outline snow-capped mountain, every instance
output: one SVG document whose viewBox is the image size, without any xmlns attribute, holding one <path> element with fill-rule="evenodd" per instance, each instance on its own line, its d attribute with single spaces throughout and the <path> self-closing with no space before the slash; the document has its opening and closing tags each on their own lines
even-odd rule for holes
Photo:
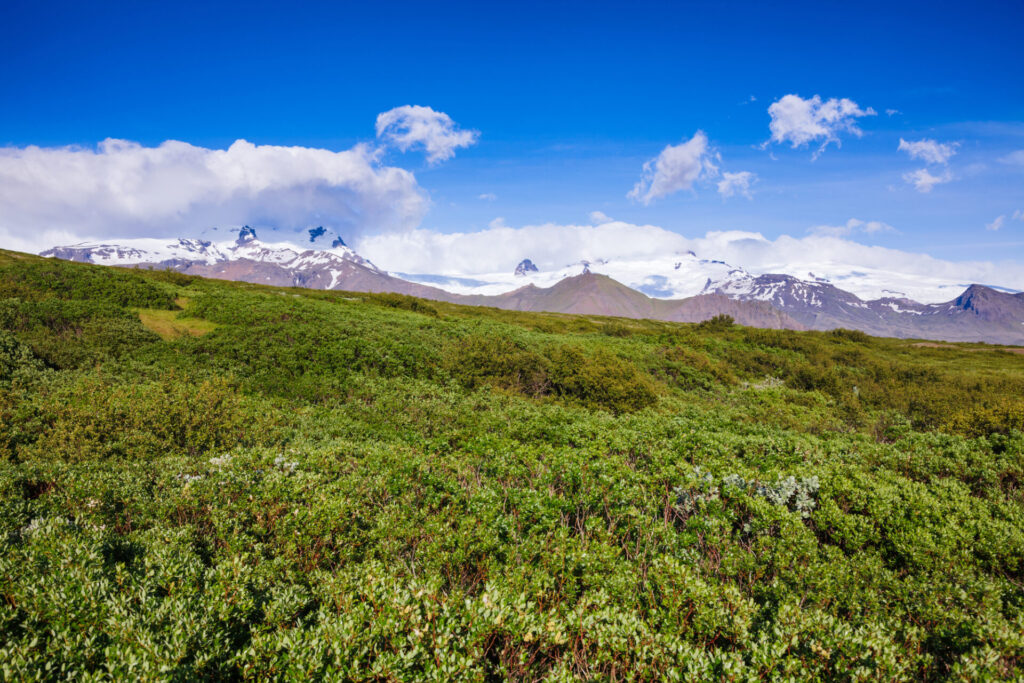
<svg viewBox="0 0 1024 683">
<path fill-rule="evenodd" d="M 802 280 L 791 276 L 774 274 L 755 276 L 746 274 L 721 282 L 709 282 L 702 293 L 722 294 L 736 300 L 768 303 L 809 328 L 825 330 L 840 327 L 855 329 L 882 336 L 934 338 L 955 341 L 972 341 L 983 340 L 1004 343 L 1024 343 L 1024 293 L 1011 293 L 976 284 L 966 288 L 961 295 L 951 301 L 925 304 L 905 298 L 887 297 L 866 301 L 827 282 Z"/>
<path fill-rule="evenodd" d="M 87 242 L 48 250 L 41 255 L 104 265 L 138 265 L 145 264 L 162 265 L 175 262 L 200 262 L 207 265 L 243 259 L 302 267 L 317 255 L 321 255 L 320 262 L 326 262 L 330 257 L 359 264 L 380 271 L 373 264 L 348 247 L 340 237 L 321 227 L 308 230 L 309 242 L 300 244 L 289 242 L 267 242 L 259 240 L 253 227 L 245 226 L 238 230 L 232 230 L 226 234 L 216 229 L 206 230 L 202 237 L 193 239 L 157 239 L 149 238 L 120 240 L 116 243 Z"/>
<path fill-rule="evenodd" d="M 45 250 L 42 256 L 102 265 L 168 268 L 189 274 L 281 286 L 368 291 L 391 291 L 427 297 L 431 292 L 427 288 L 392 277 L 346 245 L 341 237 L 322 228 L 311 229 L 302 235 L 302 241 L 263 242 L 252 227 L 246 226 L 239 230 L 210 229 L 197 239 L 128 239 L 113 243 L 82 243 Z"/>
<path fill-rule="evenodd" d="M 291 241 L 264 242 L 250 226 L 240 230 L 210 229 L 195 239 L 138 239 L 107 243 L 85 243 L 46 250 L 43 256 L 104 265 L 168 268 L 195 275 L 272 285 L 370 292 L 394 292 L 442 301 L 523 310 L 584 313 L 690 321 L 725 313 L 746 324 L 769 327 L 828 329 L 844 327 L 884 336 L 1024 344 L 1024 295 L 977 285 L 967 287 L 933 281 L 911 289 L 934 297 L 954 287 L 958 297 L 924 303 L 878 283 L 900 281 L 888 274 L 853 273 L 860 285 L 858 293 L 880 291 L 891 295 L 865 299 L 810 271 L 806 279 L 789 274 L 754 274 L 739 266 L 687 252 L 646 260 L 587 259 L 548 271 L 526 258 L 507 272 L 468 275 L 387 273 L 355 252 L 339 236 L 323 228 L 312 228 Z"/>
<path fill-rule="evenodd" d="M 502 294 L 529 284 L 543 288 L 550 287 L 564 279 L 587 272 L 605 275 L 631 288 L 657 299 L 679 299 L 701 294 L 709 280 L 719 282 L 747 273 L 742 269 L 718 260 L 700 258 L 692 252 L 669 254 L 661 258 L 644 260 L 593 259 L 579 261 L 551 270 L 540 270 L 531 259 L 525 259 L 513 270 L 506 272 L 460 275 L 394 273 L 399 277 L 414 282 L 431 285 L 455 294 L 492 296 Z"/>
</svg>

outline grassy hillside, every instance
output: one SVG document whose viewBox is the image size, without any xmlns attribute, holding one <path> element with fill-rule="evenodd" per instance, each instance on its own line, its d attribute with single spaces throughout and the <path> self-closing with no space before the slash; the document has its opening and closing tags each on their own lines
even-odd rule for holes
<svg viewBox="0 0 1024 683">
<path fill-rule="evenodd" d="M 742 328 L 720 319 L 696 325 L 460 307 L 399 296 L 295 290 L 57 262 L 0 251 L 0 671 L 5 679 L 327 679 L 378 680 L 764 679 L 915 680 L 1024 676 L 1024 355 L 981 345 L 920 345 L 844 331 L 821 333 Z"/>
</svg>

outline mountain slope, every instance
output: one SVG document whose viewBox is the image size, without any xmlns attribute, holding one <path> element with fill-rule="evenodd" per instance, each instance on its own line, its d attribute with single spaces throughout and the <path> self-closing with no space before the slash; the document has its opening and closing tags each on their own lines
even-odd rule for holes
<svg viewBox="0 0 1024 683">
<path fill-rule="evenodd" d="M 759 301 L 769 303 L 810 329 L 826 330 L 841 327 L 859 330 L 879 336 L 912 337 L 958 341 L 986 341 L 991 343 L 1024 344 L 1024 294 L 1011 294 L 981 285 L 972 285 L 953 301 L 935 304 L 923 304 L 904 298 L 887 298 L 865 301 L 826 282 L 812 282 L 785 275 L 760 275 L 733 279 L 720 284 L 709 283 L 705 291 L 721 294 L 741 301 Z"/>
<path fill-rule="evenodd" d="M 428 298 L 437 298 L 444 293 L 439 290 L 393 277 L 356 253 L 339 238 L 321 228 L 310 229 L 310 244 L 299 246 L 288 243 L 267 243 L 260 241 L 252 228 L 244 227 L 238 232 L 236 240 L 218 242 L 194 239 L 162 240 L 153 239 L 129 240 L 119 244 L 79 244 L 42 251 L 41 256 L 86 263 L 172 269 L 184 273 L 206 277 L 271 285 L 372 292 L 393 292 Z"/>
<path fill-rule="evenodd" d="M 495 296 L 458 294 L 392 276 L 361 257 L 340 239 L 315 229 L 310 231 L 311 241 L 316 248 L 304 249 L 288 243 L 263 243 L 252 228 L 246 227 L 239 231 L 234 241 L 186 240 L 136 240 L 121 244 L 83 244 L 46 250 L 41 256 L 95 264 L 166 268 L 193 275 L 261 284 L 359 292 L 391 292 L 446 302 L 486 306 L 512 310 L 601 315 L 692 322 L 698 322 L 720 314 L 728 314 L 741 324 L 771 328 L 802 329 L 801 325 L 788 316 L 761 302 L 744 302 L 717 295 L 707 295 L 680 300 L 655 299 L 604 276 L 590 273 L 562 279 L 545 289 L 532 284 Z M 525 265 L 521 272 L 531 272 Z"/>
<path fill-rule="evenodd" d="M 802 325 L 788 315 L 762 302 L 748 302 L 733 300 L 718 294 L 701 295 L 679 300 L 653 299 L 606 276 L 589 272 L 564 279 L 549 288 L 539 288 L 532 284 L 504 295 L 492 296 L 462 297 L 452 301 L 524 311 L 541 311 L 654 319 L 679 322 L 699 322 L 721 314 L 731 315 L 740 325 L 781 329 L 803 329 Z"/>
<path fill-rule="evenodd" d="M 51 249 L 41 255 L 97 264 L 168 268 L 193 275 L 273 285 L 365 292 L 391 292 L 448 302 L 488 306 L 513 310 L 587 314 L 695 322 L 726 313 L 743 325 L 790 329 L 857 329 L 873 335 L 1016 344 L 1024 344 L 1024 294 L 1012 294 L 975 284 L 948 302 L 924 304 L 904 298 L 884 298 L 867 301 L 820 278 L 808 280 L 785 274 L 756 275 L 718 260 L 701 259 L 691 253 L 672 256 L 658 266 L 671 276 L 644 276 L 650 263 L 635 271 L 620 269 L 630 286 L 591 269 L 610 267 L 608 262 L 581 262 L 553 272 L 540 272 L 528 258 L 504 279 L 482 275 L 490 280 L 470 281 L 434 276 L 411 276 L 416 282 L 387 273 L 349 248 L 340 237 L 321 228 L 311 229 L 302 245 L 264 242 L 247 226 L 236 233 L 213 229 L 208 234 L 221 239 L 131 240 L 118 244 L 83 244 Z M 696 296 L 671 298 L 673 292 L 700 291 Z"/>
</svg>

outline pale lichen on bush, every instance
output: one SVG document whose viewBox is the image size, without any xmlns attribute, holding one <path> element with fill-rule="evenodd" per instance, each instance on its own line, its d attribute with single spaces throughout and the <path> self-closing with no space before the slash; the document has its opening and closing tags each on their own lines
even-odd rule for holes
<svg viewBox="0 0 1024 683">
<path fill-rule="evenodd" d="M 709 472 L 704 472 L 698 465 L 694 470 L 694 484 L 688 487 L 678 486 L 673 491 L 676 496 L 676 506 L 687 512 L 693 511 L 698 503 L 722 498 L 727 489 L 731 489 L 764 499 L 773 505 L 786 507 L 805 518 L 809 517 L 816 505 L 815 497 L 820 487 L 820 482 L 816 475 L 799 479 L 793 476 L 780 479 L 773 483 L 764 483 L 754 479 L 748 480 L 737 474 L 728 474 L 719 481 Z"/>
</svg>

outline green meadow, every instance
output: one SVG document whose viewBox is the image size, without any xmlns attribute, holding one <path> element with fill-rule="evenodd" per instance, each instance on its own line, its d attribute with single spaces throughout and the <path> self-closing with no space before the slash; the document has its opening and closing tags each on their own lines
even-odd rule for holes
<svg viewBox="0 0 1024 683">
<path fill-rule="evenodd" d="M 521 680 L 906 680 L 1004 680 L 1024 677 L 1024 356 L 1012 349 L 966 344 L 925 346 L 851 331 L 799 332 L 744 328 L 723 317 L 697 324 L 514 312 L 451 305 L 392 295 L 285 289 L 195 278 L 170 272 L 102 268 L 0 251 L 0 678 L 7 680 Z"/>
</svg>

